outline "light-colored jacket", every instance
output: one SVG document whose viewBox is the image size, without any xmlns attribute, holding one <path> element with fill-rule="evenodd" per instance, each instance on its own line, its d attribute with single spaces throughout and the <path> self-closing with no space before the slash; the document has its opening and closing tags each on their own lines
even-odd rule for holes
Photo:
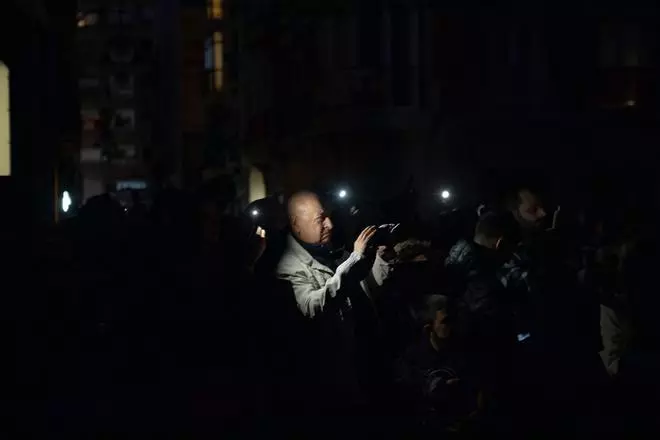
<svg viewBox="0 0 660 440">
<path fill-rule="evenodd" d="M 352 269 L 365 257 L 355 252 L 351 253 L 334 271 L 316 260 L 293 237 L 289 235 L 286 249 L 277 267 L 277 276 L 281 279 L 289 282 L 293 290 L 298 307 L 305 316 L 311 318 L 329 313 L 337 313 L 342 317 L 343 311 L 351 308 L 351 303 L 347 292 L 356 286 L 346 285 L 352 282 L 349 276 Z M 365 294 L 371 297 L 391 272 L 391 268 L 381 257 L 377 255 L 370 272 L 364 280 L 357 280 Z"/>
<path fill-rule="evenodd" d="M 600 355 L 607 370 L 611 376 L 615 376 L 619 372 L 621 356 L 625 353 L 629 343 L 631 330 L 630 324 L 625 314 L 614 309 L 601 304 L 600 308 L 600 312 L 601 333 L 603 348 Z"/>
</svg>

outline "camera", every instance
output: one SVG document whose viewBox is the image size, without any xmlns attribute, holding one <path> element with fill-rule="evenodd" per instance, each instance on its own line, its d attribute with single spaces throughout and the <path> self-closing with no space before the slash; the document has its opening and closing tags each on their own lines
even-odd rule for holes
<svg viewBox="0 0 660 440">
<path fill-rule="evenodd" d="M 383 224 L 378 227 L 374 235 L 371 239 L 371 244 L 374 246 L 380 246 L 393 245 L 395 241 L 396 234 L 399 228 L 400 224 L 388 223 L 390 224 Z"/>
</svg>

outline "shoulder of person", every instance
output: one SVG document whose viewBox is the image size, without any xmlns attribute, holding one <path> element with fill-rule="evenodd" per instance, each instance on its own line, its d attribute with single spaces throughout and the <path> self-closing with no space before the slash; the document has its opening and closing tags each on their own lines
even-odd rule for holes
<svg viewBox="0 0 660 440">
<path fill-rule="evenodd" d="M 277 274 L 291 274 L 301 270 L 300 269 L 304 264 L 300 259 L 294 252 L 289 249 L 285 250 L 278 263 L 276 267 Z"/>
</svg>

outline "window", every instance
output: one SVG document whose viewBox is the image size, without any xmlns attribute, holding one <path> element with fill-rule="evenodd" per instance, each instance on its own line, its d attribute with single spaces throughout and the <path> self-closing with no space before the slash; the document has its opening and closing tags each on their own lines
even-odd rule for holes
<svg viewBox="0 0 660 440">
<path fill-rule="evenodd" d="M 134 20 L 134 14 L 132 9 L 126 8 L 111 8 L 108 15 L 108 23 L 115 25 L 125 25 L 132 24 Z"/>
<path fill-rule="evenodd" d="M 8 68 L 4 63 L 0 61 L 0 176 L 11 176 L 11 147 L 10 124 L 10 102 L 9 97 L 10 73 Z"/>
<path fill-rule="evenodd" d="M 85 131 L 93 131 L 97 129 L 99 125 L 100 121 L 100 112 L 95 109 L 83 109 L 81 112 L 81 117 L 83 129 Z"/>
<path fill-rule="evenodd" d="M 80 151 L 80 161 L 84 163 L 87 162 L 100 162 L 102 159 L 102 149 L 98 147 L 92 147 L 86 148 L 82 147 Z"/>
<path fill-rule="evenodd" d="M 207 0 L 207 15 L 209 19 L 221 19 L 223 16 L 223 9 L 222 0 Z"/>
<path fill-rule="evenodd" d="M 221 90 L 223 83 L 223 57 L 224 53 L 223 48 L 223 37 L 221 32 L 214 32 L 212 37 L 208 38 L 205 43 L 204 67 L 208 77 L 209 90 Z"/>
<path fill-rule="evenodd" d="M 122 144 L 118 145 L 118 150 L 122 153 L 122 157 L 126 158 L 131 159 L 135 158 L 137 155 L 137 150 L 135 145 L 131 144 Z"/>
<path fill-rule="evenodd" d="M 128 181 L 119 181 L 116 183 L 116 187 L 118 191 L 130 189 L 137 190 L 143 190 L 147 188 L 147 186 L 146 182 L 137 180 L 132 181 L 126 180 Z"/>
<path fill-rule="evenodd" d="M 134 76 L 125 72 L 114 73 L 110 78 L 110 85 L 111 91 L 113 95 L 124 96 L 128 97 L 133 96 L 134 90 Z"/>
<path fill-rule="evenodd" d="M 116 129 L 125 129 L 132 130 L 135 126 L 135 111 L 132 109 L 121 109 L 116 111 L 113 122 L 113 127 Z"/>
<path fill-rule="evenodd" d="M 204 67 L 204 68 L 207 72 L 213 69 L 213 45 L 212 38 L 208 38 L 205 43 Z"/>
<path fill-rule="evenodd" d="M 110 43 L 109 48 L 108 54 L 110 59 L 113 63 L 128 63 L 132 62 L 135 57 L 135 47 L 132 43 L 127 40 L 121 39 L 116 39 Z"/>
<path fill-rule="evenodd" d="M 100 80 L 97 78 L 87 77 L 83 77 L 79 79 L 79 88 L 84 90 L 87 89 L 94 89 L 99 87 L 100 85 Z"/>
</svg>

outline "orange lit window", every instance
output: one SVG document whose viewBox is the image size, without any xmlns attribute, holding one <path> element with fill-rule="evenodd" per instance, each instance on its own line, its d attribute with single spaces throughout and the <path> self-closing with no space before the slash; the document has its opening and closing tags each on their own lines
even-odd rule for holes
<svg viewBox="0 0 660 440">
<path fill-rule="evenodd" d="M 9 69 L 4 63 L 0 61 L 0 176 L 11 176 L 11 156 L 10 118 L 9 85 Z"/>
<path fill-rule="evenodd" d="M 207 12 L 208 18 L 213 19 L 222 19 L 223 13 L 222 0 L 207 0 Z"/>
<path fill-rule="evenodd" d="M 214 32 L 211 38 L 207 39 L 205 46 L 205 69 L 208 73 L 209 89 L 214 90 L 220 90 L 223 85 L 223 36 L 221 32 Z"/>
</svg>

